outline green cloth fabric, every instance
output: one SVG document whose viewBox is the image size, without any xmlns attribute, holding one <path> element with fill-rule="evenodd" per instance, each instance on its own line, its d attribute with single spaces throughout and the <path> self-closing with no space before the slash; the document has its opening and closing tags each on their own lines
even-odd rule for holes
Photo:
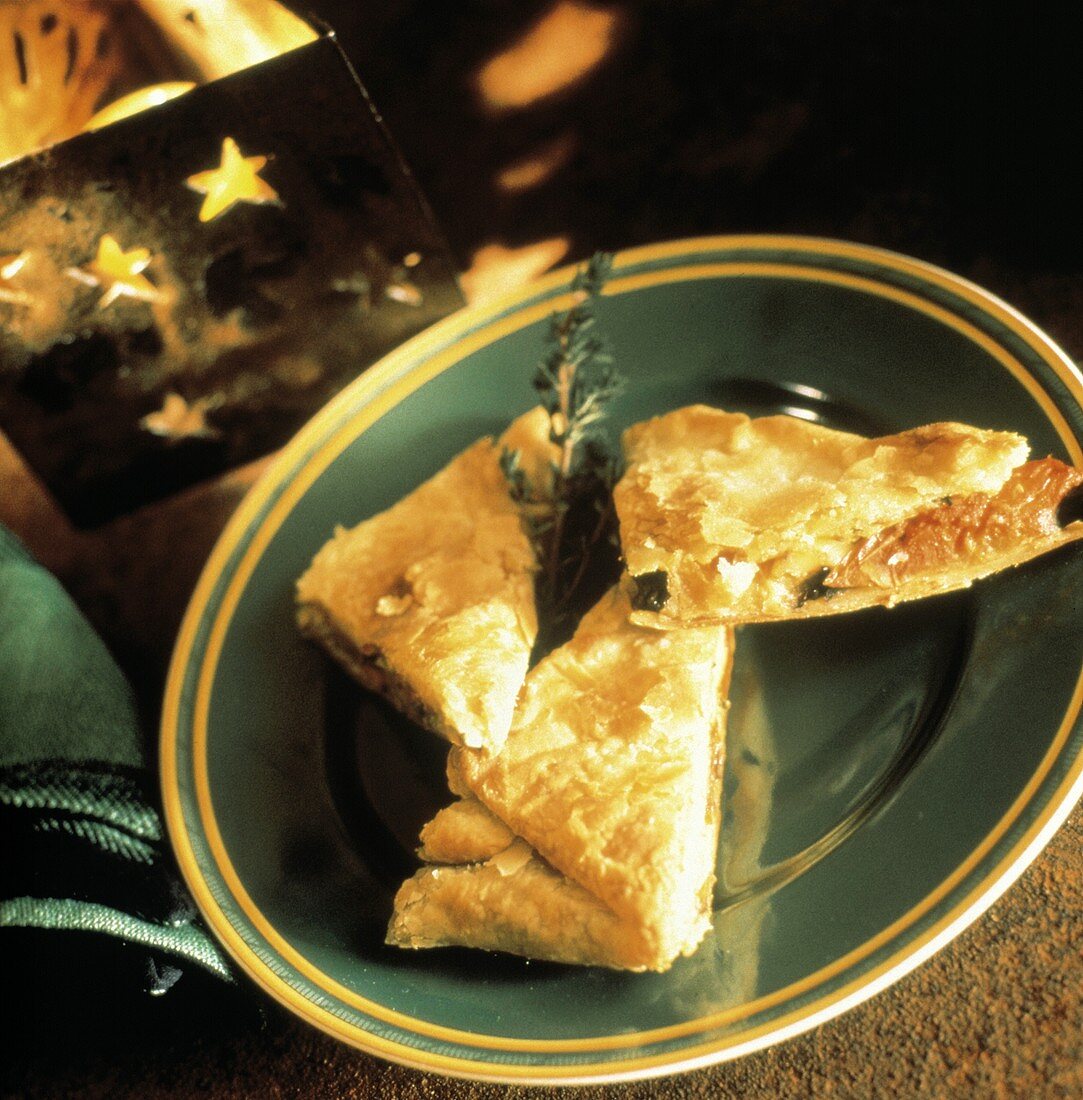
<svg viewBox="0 0 1083 1100">
<path fill-rule="evenodd" d="M 234 980 L 223 953 L 199 924 L 195 908 L 173 869 L 157 805 L 156 784 L 147 766 L 132 692 L 109 652 L 55 578 L 35 563 L 14 536 L 0 526 L 0 829 L 4 852 L 0 874 L 0 961 L 6 946 L 24 941 L 8 931 L 34 929 L 57 936 L 91 932 L 88 942 L 110 936 L 108 955 L 113 958 L 117 944 L 144 957 L 144 990 L 153 996 L 170 990 L 187 966 L 195 966 L 227 982 Z"/>
</svg>

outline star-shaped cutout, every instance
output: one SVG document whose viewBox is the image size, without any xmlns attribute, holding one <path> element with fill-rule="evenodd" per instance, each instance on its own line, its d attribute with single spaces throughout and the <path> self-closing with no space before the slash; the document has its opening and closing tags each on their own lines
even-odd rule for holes
<svg viewBox="0 0 1083 1100">
<path fill-rule="evenodd" d="M 149 432 L 173 442 L 188 438 L 214 438 L 220 435 L 219 430 L 207 423 L 206 414 L 220 403 L 213 398 L 200 398 L 190 403 L 182 396 L 174 392 L 166 392 L 161 408 L 141 418 L 140 425 Z"/>
<path fill-rule="evenodd" d="M 104 234 L 99 241 L 97 253 L 94 259 L 83 268 L 68 268 L 69 275 L 88 285 L 106 287 L 105 292 L 99 302 L 99 308 L 104 309 L 121 297 L 127 297 L 142 301 L 152 301 L 159 297 L 158 289 L 142 274 L 151 261 L 152 254 L 148 248 L 138 247 L 126 252 L 111 234 Z"/>
<path fill-rule="evenodd" d="M 185 180 L 188 187 L 206 196 L 199 213 L 199 221 L 206 222 L 213 220 L 239 202 L 262 204 L 279 201 L 277 191 L 258 175 L 268 163 L 268 156 L 244 156 L 234 139 L 228 137 L 223 140 L 220 163 L 217 168 L 196 173 Z"/>
<path fill-rule="evenodd" d="M 23 291 L 17 289 L 11 285 L 13 280 L 17 277 L 27 263 L 30 254 L 27 250 L 23 252 L 0 255 L 0 302 L 7 302 L 17 304 L 25 304 L 30 300 L 28 295 Z"/>
<path fill-rule="evenodd" d="M 467 302 L 471 305 L 486 302 L 515 287 L 519 287 L 553 267 L 564 257 L 570 246 L 568 238 L 558 237 L 517 248 L 509 248 L 497 242 L 486 244 L 474 253 L 470 267 L 459 278 Z"/>
</svg>

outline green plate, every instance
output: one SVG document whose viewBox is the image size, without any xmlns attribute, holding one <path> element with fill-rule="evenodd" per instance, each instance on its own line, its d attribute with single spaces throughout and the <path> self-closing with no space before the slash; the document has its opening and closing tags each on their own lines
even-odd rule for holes
<svg viewBox="0 0 1083 1100">
<path fill-rule="evenodd" d="M 453 316 L 399 349 L 341 394 L 289 444 L 237 512 L 210 558 L 182 627 L 166 692 L 161 759 L 167 821 L 182 869 L 206 919 L 245 972 L 298 1015 L 335 1036 L 388 1059 L 449 1074 L 501 1081 L 608 1080 L 655 1075 L 732 1058 L 796 1034 L 867 998 L 919 964 L 976 918 L 1020 873 L 1064 819 L 1083 787 L 1082 554 L 1070 547 L 959 594 L 836 618 L 746 628 L 738 632 L 713 935 L 663 976 L 557 966 L 468 950 L 402 952 L 381 943 L 395 887 L 410 870 L 416 828 L 446 796 L 440 745 L 346 683 L 293 628 L 293 582 L 336 524 L 352 524 L 390 505 L 481 434 L 497 431 L 534 401 L 530 382 L 550 312 L 566 304 L 567 270 L 512 297 Z M 1027 434 L 1035 452 L 1083 464 L 1083 380 L 1059 349 L 1013 309 L 960 278 L 898 255 L 838 242 L 787 237 L 737 237 L 667 243 L 620 254 L 599 315 L 630 385 L 613 410 L 613 428 L 694 401 L 760 412 L 782 410 L 870 433 L 950 419 Z"/>
</svg>

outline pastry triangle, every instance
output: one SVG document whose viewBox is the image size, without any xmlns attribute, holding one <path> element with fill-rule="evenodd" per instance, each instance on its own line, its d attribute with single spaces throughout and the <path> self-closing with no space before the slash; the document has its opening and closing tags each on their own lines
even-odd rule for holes
<svg viewBox="0 0 1083 1100">
<path fill-rule="evenodd" d="M 421 857 L 430 862 L 403 885 L 397 894 L 386 942 L 405 948 L 460 946 L 507 952 L 549 961 L 635 970 L 666 970 L 673 958 L 660 956 L 637 924 L 622 920 L 586 890 L 552 868 L 475 799 L 468 797 L 442 810 L 422 832 Z"/>
<path fill-rule="evenodd" d="M 582 888 L 641 940 L 641 955 L 661 970 L 679 954 L 692 952 L 709 927 L 720 810 L 726 687 L 733 643 L 727 628 L 709 627 L 660 634 L 631 624 L 626 596 L 615 588 L 585 616 L 574 637 L 531 670 L 506 746 L 495 756 L 454 748 L 449 756 L 449 778 L 454 791 L 468 790 L 551 868 Z"/>
<path fill-rule="evenodd" d="M 1028 446 L 1022 436 L 946 422 L 872 440 L 784 416 L 756 418 L 693 405 L 636 425 L 623 435 L 627 469 L 614 491 L 634 621 L 653 626 L 762 621 L 843 612 L 878 604 L 886 605 L 968 586 L 972 581 L 1083 536 L 1083 523 L 1065 516 L 1063 502 L 1083 484 L 1083 473 L 1051 458 L 1027 462 Z"/>
<path fill-rule="evenodd" d="M 297 584 L 298 618 L 302 631 L 325 647 L 366 687 L 381 693 L 409 717 L 456 744 L 494 750 L 506 736 L 537 632 L 534 592 L 535 555 L 499 463 L 504 442 L 485 438 L 463 451 L 442 470 L 389 509 L 348 530 L 338 529 Z M 515 422 L 508 430 L 517 449 L 547 453 L 549 420 L 539 407 Z"/>
</svg>

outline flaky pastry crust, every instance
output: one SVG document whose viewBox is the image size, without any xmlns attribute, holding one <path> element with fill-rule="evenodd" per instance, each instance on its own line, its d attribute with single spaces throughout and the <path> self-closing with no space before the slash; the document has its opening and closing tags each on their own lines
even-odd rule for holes
<svg viewBox="0 0 1083 1100">
<path fill-rule="evenodd" d="M 1078 484 L 1079 473 L 1052 458 L 1026 464 L 1027 442 L 1015 433 L 986 431 L 959 424 L 939 423 L 873 440 L 787 417 L 755 418 L 694 405 L 634 426 L 624 434 L 628 470 L 614 491 L 634 622 L 658 627 L 717 622 L 751 622 L 829 614 L 902 601 L 965 586 L 976 579 L 1083 535 L 1083 523 L 1056 523 L 1057 506 Z"/>
<path fill-rule="evenodd" d="M 574 637 L 532 669 L 505 748 L 494 756 L 453 748 L 448 767 L 473 794 L 549 865 L 585 889 L 643 937 L 656 964 L 693 950 L 709 927 L 720 810 L 725 702 L 733 639 L 725 628 L 707 627 L 665 634 L 637 627 L 628 620 L 629 606 L 623 594 L 613 589 L 584 618 Z"/>
<path fill-rule="evenodd" d="M 464 797 L 444 809 L 422 830 L 420 856 L 429 862 L 398 890 L 386 942 L 405 948 L 461 946 L 506 952 L 549 961 L 640 971 L 665 971 L 672 965 L 673 955 L 659 953 L 658 944 L 637 923 L 621 919 L 589 892 L 551 867 L 474 797 Z"/>
<path fill-rule="evenodd" d="M 537 632 L 534 592 L 535 555 L 500 466 L 501 444 L 486 438 L 469 447 L 437 474 L 392 507 L 349 530 L 338 529 L 296 585 L 300 629 L 332 652 L 365 686 L 381 692 L 413 718 L 454 743 L 494 750 L 506 736 Z"/>
<path fill-rule="evenodd" d="M 405 882 L 396 895 L 393 915 L 387 934 L 387 943 L 406 948 L 461 946 L 504 952 L 556 962 L 642 971 L 668 969 L 672 959 L 660 959 L 636 925 L 623 921 L 586 890 L 532 854 L 524 863 L 505 873 L 496 860 L 460 866 L 426 866 Z"/>
</svg>

